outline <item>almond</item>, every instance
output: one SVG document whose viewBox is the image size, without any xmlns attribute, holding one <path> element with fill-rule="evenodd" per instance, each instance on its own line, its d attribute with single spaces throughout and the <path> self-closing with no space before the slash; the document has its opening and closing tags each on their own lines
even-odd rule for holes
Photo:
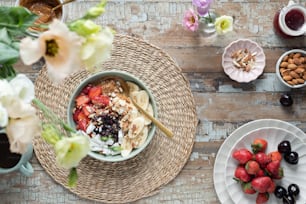
<svg viewBox="0 0 306 204">
<path fill-rule="evenodd" d="M 282 60 L 283 62 L 287 62 L 289 58 L 289 56 L 287 54 Z"/>
<path fill-rule="evenodd" d="M 284 68 L 288 68 L 287 67 L 289 63 L 287 62 L 282 62 L 280 65 L 280 67 Z"/>
<path fill-rule="evenodd" d="M 299 73 L 298 75 L 295 71 L 291 71 L 290 74 L 291 77 L 295 79 L 300 78 Z"/>
<path fill-rule="evenodd" d="M 299 79 L 295 79 L 297 80 L 299 84 L 304 84 L 305 80 L 300 78 Z"/>
<path fill-rule="evenodd" d="M 287 83 L 291 85 L 296 85 L 291 81 L 287 81 Z"/>
<path fill-rule="evenodd" d="M 292 80 L 292 76 L 288 75 L 287 76 L 283 76 L 283 79 L 286 81 L 291 81 Z"/>
<path fill-rule="evenodd" d="M 301 57 L 301 53 L 295 53 L 293 56 L 293 58 L 297 58 Z"/>
<path fill-rule="evenodd" d="M 297 67 L 298 66 L 293 63 L 289 63 L 287 67 L 288 69 L 293 70 L 297 68 Z"/>
<path fill-rule="evenodd" d="M 300 74 L 304 73 L 305 69 L 302 67 L 297 67 L 297 69 L 295 69 L 295 72 L 299 74 Z"/>
<path fill-rule="evenodd" d="M 299 58 L 295 58 L 293 59 L 294 63 L 294 64 L 298 65 L 302 64 L 301 63 Z"/>
</svg>

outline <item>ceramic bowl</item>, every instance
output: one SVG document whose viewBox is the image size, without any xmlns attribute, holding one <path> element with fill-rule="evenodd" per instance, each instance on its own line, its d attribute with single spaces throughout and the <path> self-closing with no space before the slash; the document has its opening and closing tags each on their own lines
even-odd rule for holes
<svg viewBox="0 0 306 204">
<path fill-rule="evenodd" d="M 56 18 L 64 22 L 66 18 L 66 12 L 63 6 L 59 8 L 54 11 L 54 16 L 50 18 L 43 15 L 46 14 L 50 17 L 51 9 L 54 7 L 58 5 L 64 1 L 62 0 L 47 0 L 49 1 L 41 0 L 16 0 L 15 5 L 16 6 L 20 6 L 24 7 L 28 9 L 32 12 L 38 15 L 38 18 L 36 22 L 44 21 L 48 21 L 44 23 L 50 23 L 54 17 L 55 18 Z M 33 36 L 36 37 L 40 34 L 41 30 L 30 29 L 32 28 L 28 29 L 28 33 Z M 50 19 L 48 20 L 45 19 Z"/>
<path fill-rule="evenodd" d="M 248 39 L 240 39 L 231 43 L 226 47 L 222 56 L 222 64 L 224 71 L 231 79 L 241 83 L 247 83 L 252 81 L 256 79 L 263 73 L 265 66 L 265 55 L 262 48 L 255 42 Z M 240 50 L 245 50 L 249 52 L 251 55 L 252 53 L 254 57 L 251 68 L 247 71 L 242 67 L 240 68 L 236 66 L 235 65 L 233 61 L 234 60 L 233 55 L 239 51 Z"/>
<path fill-rule="evenodd" d="M 283 168 L 284 174 L 283 178 L 279 179 L 273 179 L 276 185 L 280 185 L 284 187 L 288 187 L 292 183 L 297 184 L 300 188 L 300 192 L 304 192 L 305 190 L 306 179 L 301 175 L 305 175 L 306 161 L 306 146 L 302 139 L 297 136 L 292 132 L 281 128 L 269 127 L 263 127 L 251 131 L 247 133 L 238 140 L 236 142 L 232 147 L 227 156 L 226 162 L 225 175 L 224 173 L 225 178 L 226 188 L 228 192 L 234 203 L 255 203 L 257 193 L 253 194 L 247 194 L 243 193 L 241 186 L 237 181 L 233 179 L 235 170 L 239 164 L 237 160 L 232 157 L 233 152 L 239 149 L 245 148 L 251 151 L 251 143 L 257 138 L 261 138 L 266 140 L 268 144 L 265 153 L 267 154 L 274 151 L 277 151 L 279 143 L 285 140 L 290 141 L 292 150 L 299 154 L 299 159 L 298 164 L 294 165 L 290 164 L 283 159 L 281 161 L 281 167 Z M 277 204 L 280 200 L 271 193 L 269 199 L 268 203 L 273 204 Z M 296 203 L 306 203 L 306 194 L 300 194 L 297 198 Z"/>
<path fill-rule="evenodd" d="M 291 50 L 286 52 L 281 55 L 278 60 L 276 64 L 276 75 L 282 84 L 290 88 L 301 88 L 305 86 L 306 84 L 306 52 L 305 50 L 297 49 L 293 49 Z M 297 55 L 301 55 L 300 60 L 295 60 L 295 56 L 299 56 Z M 285 78 L 285 76 L 291 76 L 295 76 L 294 77 Z M 290 64 L 296 64 L 291 67 L 290 67 L 289 63 Z M 295 75 L 292 71 L 296 73 L 298 75 Z M 294 55 L 298 53 L 300 54 L 296 55 Z M 288 80 L 287 81 L 284 79 L 288 79 Z M 289 80 L 291 78 L 293 79 Z"/>
<path fill-rule="evenodd" d="M 143 82 L 135 76 L 129 73 L 122 71 L 115 70 L 106 71 L 100 72 L 90 76 L 81 82 L 77 88 L 73 92 L 70 98 L 67 110 L 67 115 L 68 123 L 71 127 L 76 128 L 76 124 L 73 119 L 73 112 L 75 108 L 75 99 L 88 84 L 94 84 L 98 82 L 103 78 L 108 77 L 119 77 L 127 81 L 133 82 L 139 86 L 141 90 L 145 90 L 149 97 L 149 101 L 152 106 L 153 112 L 154 117 L 157 118 L 157 108 L 155 100 L 151 92 L 144 82 Z M 155 133 L 156 127 L 152 122 L 149 127 L 148 135 L 144 143 L 139 147 L 133 149 L 129 155 L 124 157 L 120 154 L 114 155 L 106 155 L 102 154 L 92 151 L 89 152 L 89 156 L 98 160 L 102 161 L 113 162 L 117 162 L 122 161 L 133 158 L 145 149 L 148 145 L 152 139 Z"/>
</svg>

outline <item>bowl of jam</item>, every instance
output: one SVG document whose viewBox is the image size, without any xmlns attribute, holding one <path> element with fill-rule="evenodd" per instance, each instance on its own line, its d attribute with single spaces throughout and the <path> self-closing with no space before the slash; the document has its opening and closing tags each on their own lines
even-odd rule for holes
<svg viewBox="0 0 306 204">
<path fill-rule="evenodd" d="M 34 36 L 38 36 L 39 33 L 44 31 L 47 29 L 40 27 L 39 26 L 40 25 L 46 25 L 52 22 L 52 20 L 56 18 L 62 21 L 66 20 L 65 19 L 65 12 L 63 8 L 64 7 L 61 7 L 55 10 L 51 10 L 58 5 L 64 1 L 62 0 L 50 0 L 46 1 L 40 0 L 17 0 L 15 4 L 17 6 L 21 6 L 26 8 L 30 11 L 38 16 L 38 17 L 35 22 L 35 25 L 39 25 L 38 26 L 34 26 L 29 28 L 29 33 Z"/>
<path fill-rule="evenodd" d="M 275 14 L 273 23 L 274 25 L 274 29 L 276 33 L 283 37 L 294 37 L 301 36 L 306 34 L 306 8 L 299 4 L 290 2 L 287 6 L 283 8 Z"/>
</svg>

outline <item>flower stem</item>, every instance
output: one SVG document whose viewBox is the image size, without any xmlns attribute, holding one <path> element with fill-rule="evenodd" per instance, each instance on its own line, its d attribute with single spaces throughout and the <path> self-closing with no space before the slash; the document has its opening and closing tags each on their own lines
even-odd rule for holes
<svg viewBox="0 0 306 204">
<path fill-rule="evenodd" d="M 75 130 L 69 126 L 69 125 L 64 122 L 55 114 L 46 106 L 39 100 L 35 98 L 34 98 L 32 102 L 44 113 L 47 118 L 57 123 L 58 124 L 67 131 L 73 133 L 77 131 Z"/>
</svg>

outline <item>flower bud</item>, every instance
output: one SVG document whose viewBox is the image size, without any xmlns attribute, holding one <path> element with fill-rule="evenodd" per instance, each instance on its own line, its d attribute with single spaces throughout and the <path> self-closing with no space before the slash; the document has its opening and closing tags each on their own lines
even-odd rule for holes
<svg viewBox="0 0 306 204">
<path fill-rule="evenodd" d="M 49 143 L 49 144 L 54 145 L 61 139 L 60 133 L 56 127 L 54 125 L 50 124 L 44 124 L 43 126 L 43 130 L 41 134 L 44 140 Z"/>
<path fill-rule="evenodd" d="M 90 19 L 96 18 L 100 16 L 100 15 L 104 13 L 105 9 L 104 7 L 93 7 L 89 9 L 85 16 L 85 18 Z"/>
<path fill-rule="evenodd" d="M 101 26 L 98 25 L 93 22 L 94 21 L 88 20 L 78 20 L 76 21 L 75 21 L 69 25 L 69 29 L 75 32 L 80 35 L 85 37 L 95 33 L 97 33 L 101 30 Z"/>
</svg>

